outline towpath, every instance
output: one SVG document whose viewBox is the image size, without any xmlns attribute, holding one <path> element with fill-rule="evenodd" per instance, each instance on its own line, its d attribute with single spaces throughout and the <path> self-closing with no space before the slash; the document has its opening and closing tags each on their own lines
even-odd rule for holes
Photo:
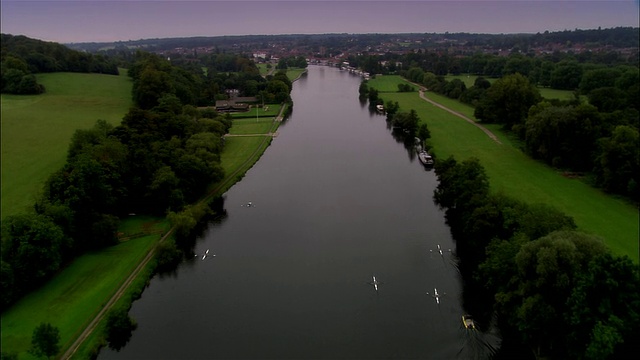
<svg viewBox="0 0 640 360">
<path fill-rule="evenodd" d="M 134 280 L 138 277 L 140 273 L 153 258 L 155 251 L 155 246 L 147 254 L 117 291 L 103 306 L 96 316 L 88 323 L 86 327 L 78 336 L 61 356 L 60 359 L 70 359 L 90 334 L 94 331 L 98 324 L 106 315 L 111 308 L 122 296 Z M 268 139 L 269 136 L 273 137 L 277 136 L 277 132 L 272 131 L 264 135 L 263 143 L 258 147 L 255 150 L 240 167 L 228 176 L 200 201 L 206 201 L 221 191 L 226 186 L 233 181 L 237 181 L 237 176 L 241 171 L 246 171 L 245 167 L 253 161 L 255 157 L 260 156 L 263 149 L 264 142 Z M 283 106 L 278 114 L 274 119 L 274 127 L 277 122 L 281 122 L 284 116 L 285 105 Z M 159 241 L 158 244 L 163 242 L 174 232 L 175 228 L 171 228 Z M 251 137 L 256 135 L 247 135 Z"/>
<path fill-rule="evenodd" d="M 464 115 L 443 105 L 432 100 L 426 97 L 425 92 L 425 88 L 420 87 L 419 96 L 424 100 L 446 111 L 463 119 L 472 124 L 480 129 L 488 136 L 498 144 L 502 144 L 495 134 L 494 134 L 489 130 L 480 124 Z"/>
</svg>

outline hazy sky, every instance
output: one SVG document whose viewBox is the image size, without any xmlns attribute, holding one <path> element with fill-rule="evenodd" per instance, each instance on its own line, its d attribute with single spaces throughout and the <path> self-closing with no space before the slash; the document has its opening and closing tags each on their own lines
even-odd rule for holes
<svg viewBox="0 0 640 360">
<path fill-rule="evenodd" d="M 579 29 L 608 28 L 622 26 L 639 26 L 639 0 L 581 0 L 577 1 L 525 0 L 409 1 L 393 0 L 379 1 L 272 1 L 268 0 L 248 1 L 127 0 L 115 1 L 78 0 L 72 1 L 46 0 L 1 0 L 1 33 L 19 34 L 43 40 L 65 43 L 74 42 L 96 42 L 153 38 L 257 34 L 380 33 L 430 32 L 509 33 L 530 33 Z"/>
</svg>

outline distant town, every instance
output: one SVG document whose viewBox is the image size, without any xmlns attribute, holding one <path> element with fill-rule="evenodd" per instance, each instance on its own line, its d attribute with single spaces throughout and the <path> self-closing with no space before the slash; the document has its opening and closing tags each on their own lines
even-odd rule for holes
<svg viewBox="0 0 640 360">
<path fill-rule="evenodd" d="M 195 57 L 199 55 L 226 51 L 251 54 L 256 62 L 275 61 L 286 57 L 304 56 L 312 63 L 328 63 L 339 64 L 354 56 L 366 55 L 386 57 L 398 56 L 413 52 L 431 51 L 452 56 L 467 56 L 478 53 L 505 56 L 516 53 L 534 56 L 557 53 L 573 54 L 614 52 L 624 58 L 638 58 L 638 28 L 621 27 L 610 29 L 579 30 L 530 34 L 478 34 L 460 33 L 428 34 L 329 34 L 307 35 L 259 35 L 179 38 L 133 40 L 108 43 L 82 43 L 64 44 L 71 48 L 84 51 L 114 53 L 139 49 L 170 57 Z"/>
</svg>

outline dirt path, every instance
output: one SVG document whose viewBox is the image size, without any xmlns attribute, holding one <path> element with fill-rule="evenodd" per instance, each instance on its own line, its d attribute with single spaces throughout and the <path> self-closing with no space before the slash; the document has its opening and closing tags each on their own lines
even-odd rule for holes
<svg viewBox="0 0 640 360">
<path fill-rule="evenodd" d="M 423 99 L 432 104 L 446 111 L 463 119 L 472 124 L 480 129 L 488 136 L 498 144 L 502 144 L 500 140 L 489 130 L 475 121 L 458 112 L 455 111 L 426 97 L 424 93 L 425 88 L 420 88 L 419 92 L 419 96 Z"/>
</svg>

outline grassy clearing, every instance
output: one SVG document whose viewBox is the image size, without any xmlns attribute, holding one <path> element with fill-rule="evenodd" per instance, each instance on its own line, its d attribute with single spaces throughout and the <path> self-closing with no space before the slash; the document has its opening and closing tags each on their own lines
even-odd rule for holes
<svg viewBox="0 0 640 360">
<path fill-rule="evenodd" d="M 305 68 L 289 68 L 286 73 L 287 77 L 292 81 L 296 80 L 299 77 L 308 70 L 304 69 Z"/>
<path fill-rule="evenodd" d="M 233 125 L 230 130 L 228 134 L 235 135 L 258 134 L 268 134 L 273 126 L 273 118 L 265 119 L 263 118 L 258 121 L 255 119 L 245 118 L 247 119 L 239 119 L 233 121 Z"/>
<path fill-rule="evenodd" d="M 488 126 L 501 141 L 502 145 L 493 141 L 479 129 L 459 118 L 420 99 L 417 93 L 407 93 L 389 92 L 380 94 L 384 100 L 398 101 L 402 110 L 416 109 L 422 121 L 428 124 L 432 137 L 429 142 L 434 147 L 433 151 L 438 157 L 443 158 L 453 155 L 459 160 L 474 156 L 480 159 L 490 178 L 492 189 L 531 203 L 545 203 L 555 207 L 573 217 L 581 230 L 599 235 L 615 254 L 628 256 L 638 263 L 638 211 L 633 205 L 604 193 L 579 180 L 565 177 L 558 171 L 529 157 L 520 150 L 515 139 L 501 131 L 499 126 L 492 125 Z M 468 106 L 432 93 L 427 93 L 430 98 L 473 119 L 473 109 Z M 394 81 L 404 81 L 397 77 L 377 77 L 369 82 L 370 86 L 378 88 L 378 81 L 382 81 L 383 87 L 387 89 L 398 88 L 390 85 Z"/>
<path fill-rule="evenodd" d="M 121 76 L 95 74 L 61 73 L 39 74 L 36 79 L 46 87 L 46 94 L 22 96 L 1 94 L 1 115 L 2 139 L 1 212 L 2 217 L 19 213 L 32 206 L 35 198 L 47 177 L 63 165 L 71 136 L 78 129 L 92 127 L 98 119 L 103 119 L 114 125 L 118 125 L 131 104 L 131 81 L 126 75 L 126 70 L 121 69 Z"/>
<path fill-rule="evenodd" d="M 261 108 L 259 107 L 257 111 L 257 115 L 260 119 L 260 117 L 273 117 L 277 116 L 281 108 L 281 104 L 266 104 Z M 255 121 L 256 115 L 256 109 L 252 109 L 246 112 L 240 112 L 230 113 L 231 117 L 234 119 L 249 118 L 253 118 Z"/>
<path fill-rule="evenodd" d="M 572 100 L 574 99 L 574 95 L 573 91 L 567 90 L 560 90 L 543 87 L 537 87 L 542 97 L 546 99 Z M 582 100 L 586 102 L 586 97 L 581 96 Z"/>
<path fill-rule="evenodd" d="M 269 74 L 270 70 L 274 68 L 275 66 L 274 64 L 260 63 L 258 64 L 256 64 L 260 72 L 261 77 L 262 76 L 265 76 Z M 270 64 L 270 68 L 269 66 Z"/>
<path fill-rule="evenodd" d="M 221 155 L 222 165 L 226 174 L 231 174 L 245 167 L 250 168 L 256 161 L 249 163 L 251 164 L 246 164 L 247 161 L 256 150 L 261 148 L 265 149 L 270 143 L 269 139 L 264 146 L 265 138 L 260 136 L 254 137 L 228 137 L 225 141 L 225 149 Z M 240 171 L 242 175 L 245 171 Z"/>
<path fill-rule="evenodd" d="M 2 351 L 19 353 L 19 359 L 37 359 L 26 352 L 30 348 L 31 336 L 34 328 L 42 322 L 47 322 L 59 328 L 62 348 L 68 347 L 99 311 L 159 239 L 159 235 L 148 235 L 126 241 L 102 251 L 81 256 L 44 286 L 30 294 L 2 314 L 1 325 Z"/>
</svg>

